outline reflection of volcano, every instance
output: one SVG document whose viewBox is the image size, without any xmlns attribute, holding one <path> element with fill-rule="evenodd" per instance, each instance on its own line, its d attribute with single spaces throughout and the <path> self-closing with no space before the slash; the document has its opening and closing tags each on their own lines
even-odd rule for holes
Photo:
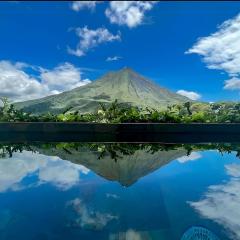
<svg viewBox="0 0 240 240">
<path fill-rule="evenodd" d="M 103 158 L 99 159 L 98 160 L 99 152 L 91 150 L 85 147 L 79 147 L 78 149 L 72 148 L 67 150 L 62 148 L 53 148 L 47 149 L 35 148 L 39 153 L 47 155 L 52 155 L 60 157 L 61 159 L 70 161 L 76 164 L 80 164 L 90 169 L 99 175 L 109 180 L 116 181 L 125 186 L 129 186 L 136 182 L 140 178 L 147 175 L 157 169 L 170 162 L 171 161 L 187 154 L 187 151 L 182 148 L 175 150 L 163 151 L 159 150 L 154 153 L 149 152 L 147 147 L 143 150 L 136 150 L 133 154 L 129 155 L 124 155 L 117 151 L 119 158 L 116 162 L 111 158 L 110 154 L 106 154 Z"/>
</svg>

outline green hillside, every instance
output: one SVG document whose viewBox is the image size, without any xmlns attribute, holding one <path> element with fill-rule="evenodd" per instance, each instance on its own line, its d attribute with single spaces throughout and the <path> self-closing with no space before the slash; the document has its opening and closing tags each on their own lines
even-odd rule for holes
<svg viewBox="0 0 240 240">
<path fill-rule="evenodd" d="M 56 95 L 46 97 L 39 99 L 22 102 L 14 104 L 16 107 L 25 111 L 39 114 L 49 112 L 56 114 L 60 113 L 66 110 L 74 111 L 78 110 L 83 113 L 95 111 L 99 106 L 99 102 L 105 103 L 109 103 L 117 99 L 121 103 L 127 104 L 140 107 L 152 107 L 158 109 L 166 108 L 167 105 L 171 105 L 177 103 L 181 103 L 189 101 L 189 99 L 185 97 L 170 91 L 167 89 L 161 87 L 150 80 L 140 75 L 129 68 L 124 68 L 115 72 L 109 72 L 99 79 L 87 85 Z"/>
</svg>

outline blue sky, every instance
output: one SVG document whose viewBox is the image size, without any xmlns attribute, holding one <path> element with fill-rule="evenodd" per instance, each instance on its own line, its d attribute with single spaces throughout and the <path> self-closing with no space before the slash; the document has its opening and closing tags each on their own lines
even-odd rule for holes
<svg viewBox="0 0 240 240">
<path fill-rule="evenodd" d="M 149 3 L 143 2 L 119 4 L 118 2 L 91 3 L 87 2 L 82 3 L 70 2 L 0 2 L 0 25 L 1 33 L 0 56 L 0 95 L 8 96 L 14 101 L 30 99 L 61 92 L 89 83 L 108 71 L 117 70 L 125 66 L 129 66 L 138 72 L 150 78 L 162 86 L 176 92 L 182 89 L 181 93 L 203 101 L 239 100 L 240 94 L 240 81 L 238 77 L 240 72 L 240 21 L 238 15 L 240 11 L 240 2 L 165 2 Z M 107 59 L 115 59 L 115 61 L 107 61 Z M 225 25 L 220 25 L 229 19 Z"/>
</svg>

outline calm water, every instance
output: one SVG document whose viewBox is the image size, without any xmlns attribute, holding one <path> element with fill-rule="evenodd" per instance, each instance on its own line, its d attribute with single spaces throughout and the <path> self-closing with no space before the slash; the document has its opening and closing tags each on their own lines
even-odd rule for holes
<svg viewBox="0 0 240 240">
<path fill-rule="evenodd" d="M 240 146 L 228 144 L 220 145 L 181 145 L 113 144 L 77 144 L 69 143 L 49 144 L 33 145 L 0 144 L 0 239 L 15 240 L 19 239 L 30 240 L 76 240 L 82 239 L 133 240 L 144 240 L 155 239 L 159 240 L 222 239 L 240 239 L 240 160 L 238 156 L 238 150 Z"/>
</svg>

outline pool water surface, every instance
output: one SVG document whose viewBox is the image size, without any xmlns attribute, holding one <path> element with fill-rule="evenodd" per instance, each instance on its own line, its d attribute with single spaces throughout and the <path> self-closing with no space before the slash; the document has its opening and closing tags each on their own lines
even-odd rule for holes
<svg viewBox="0 0 240 240">
<path fill-rule="evenodd" d="M 14 240 L 18 239 L 31 240 L 77 240 L 81 239 L 132 240 L 169 240 L 212 239 L 240 239 L 240 163 L 238 152 L 240 145 L 226 144 L 218 145 L 214 144 L 198 145 L 123 144 L 55 143 L 29 144 L 5 144 L 1 143 L 0 151 L 0 240 Z"/>
</svg>

